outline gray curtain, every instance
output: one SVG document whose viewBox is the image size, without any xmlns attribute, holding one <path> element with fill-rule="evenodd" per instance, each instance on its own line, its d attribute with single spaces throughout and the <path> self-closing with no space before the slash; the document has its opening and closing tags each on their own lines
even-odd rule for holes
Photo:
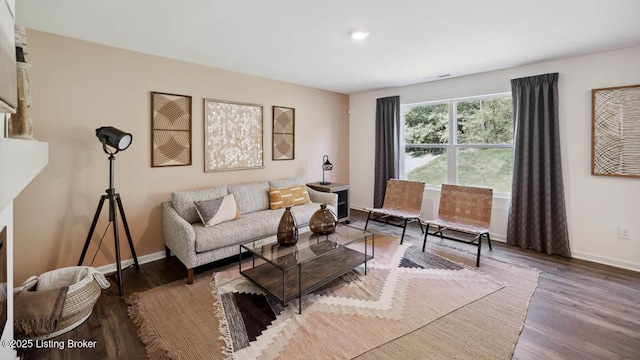
<svg viewBox="0 0 640 360">
<path fill-rule="evenodd" d="M 400 135 L 400 97 L 397 96 L 382 98 L 377 99 L 376 116 L 375 168 L 374 185 L 374 200 L 373 204 L 374 208 L 381 208 L 383 204 L 387 180 L 390 178 L 398 178 L 399 174 L 399 157 Z"/>
<path fill-rule="evenodd" d="M 515 139 L 514 171 L 507 234 L 507 243 L 549 254 L 556 254 L 571 257 L 566 217 L 560 149 L 560 137 L 559 133 L 557 73 L 553 73 L 511 80 L 514 116 Z"/>
</svg>

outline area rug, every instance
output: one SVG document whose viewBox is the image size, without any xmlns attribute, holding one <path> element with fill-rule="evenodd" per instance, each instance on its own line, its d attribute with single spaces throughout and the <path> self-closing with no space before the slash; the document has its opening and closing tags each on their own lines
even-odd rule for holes
<svg viewBox="0 0 640 360">
<path fill-rule="evenodd" d="M 200 279 L 190 286 L 177 283 L 143 292 L 129 299 L 131 317 L 139 328 L 139 336 L 146 345 L 149 358 L 234 359 L 360 358 L 365 359 L 390 358 L 510 358 L 523 323 L 528 303 L 537 283 L 538 271 L 483 258 L 482 272 L 468 266 L 473 263 L 473 255 L 449 249 L 439 249 L 423 253 L 415 246 L 398 244 L 398 240 L 391 237 L 376 236 L 376 258 L 370 262 L 368 274 L 364 275 L 361 268 L 329 284 L 313 294 L 303 297 L 303 313 L 299 316 L 297 300 L 283 308 L 240 276 L 236 266 L 216 272 L 214 284 L 208 279 Z"/>
</svg>

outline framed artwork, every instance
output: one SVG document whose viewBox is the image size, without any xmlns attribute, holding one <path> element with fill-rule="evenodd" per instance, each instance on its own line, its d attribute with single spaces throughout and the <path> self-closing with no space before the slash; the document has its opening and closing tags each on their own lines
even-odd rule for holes
<svg viewBox="0 0 640 360">
<path fill-rule="evenodd" d="M 192 97 L 190 96 L 171 94 L 156 92 L 152 92 L 151 96 L 152 120 L 151 118 L 152 132 L 152 136 L 151 163 L 152 167 L 181 166 L 192 164 Z"/>
<path fill-rule="evenodd" d="M 272 106 L 273 132 L 272 147 L 273 145 L 272 158 L 274 160 L 293 160 L 295 156 L 295 109 L 286 107 L 276 106 Z"/>
<path fill-rule="evenodd" d="M 592 89 L 592 175 L 632 177 L 640 177 L 640 122 L 640 85 L 625 86 L 596 89 Z"/>
<path fill-rule="evenodd" d="M 204 172 L 211 172 L 263 168 L 263 106 L 261 105 L 208 99 L 204 99 Z"/>
</svg>

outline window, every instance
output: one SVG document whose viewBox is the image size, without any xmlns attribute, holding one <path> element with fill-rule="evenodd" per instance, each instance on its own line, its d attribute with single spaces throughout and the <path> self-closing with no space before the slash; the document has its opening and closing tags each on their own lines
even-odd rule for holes
<svg viewBox="0 0 640 360">
<path fill-rule="evenodd" d="M 401 156 L 401 171 L 408 180 L 422 181 L 431 186 L 438 187 L 444 183 L 493 188 L 494 193 L 509 194 L 511 189 L 513 162 L 513 114 L 511 93 L 503 94 L 425 103 L 402 105 L 402 112 L 404 127 L 404 144 Z"/>
</svg>

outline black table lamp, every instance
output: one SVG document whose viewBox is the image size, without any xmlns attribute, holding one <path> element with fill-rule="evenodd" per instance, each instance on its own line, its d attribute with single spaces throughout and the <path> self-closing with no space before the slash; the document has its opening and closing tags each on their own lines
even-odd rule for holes
<svg viewBox="0 0 640 360">
<path fill-rule="evenodd" d="M 323 158 L 322 168 L 323 170 L 323 181 L 319 183 L 322 185 L 328 185 L 332 183 L 330 182 L 326 182 L 325 179 L 325 171 L 331 171 L 333 167 L 332 163 L 329 160 L 327 155 L 324 155 Z"/>
</svg>

